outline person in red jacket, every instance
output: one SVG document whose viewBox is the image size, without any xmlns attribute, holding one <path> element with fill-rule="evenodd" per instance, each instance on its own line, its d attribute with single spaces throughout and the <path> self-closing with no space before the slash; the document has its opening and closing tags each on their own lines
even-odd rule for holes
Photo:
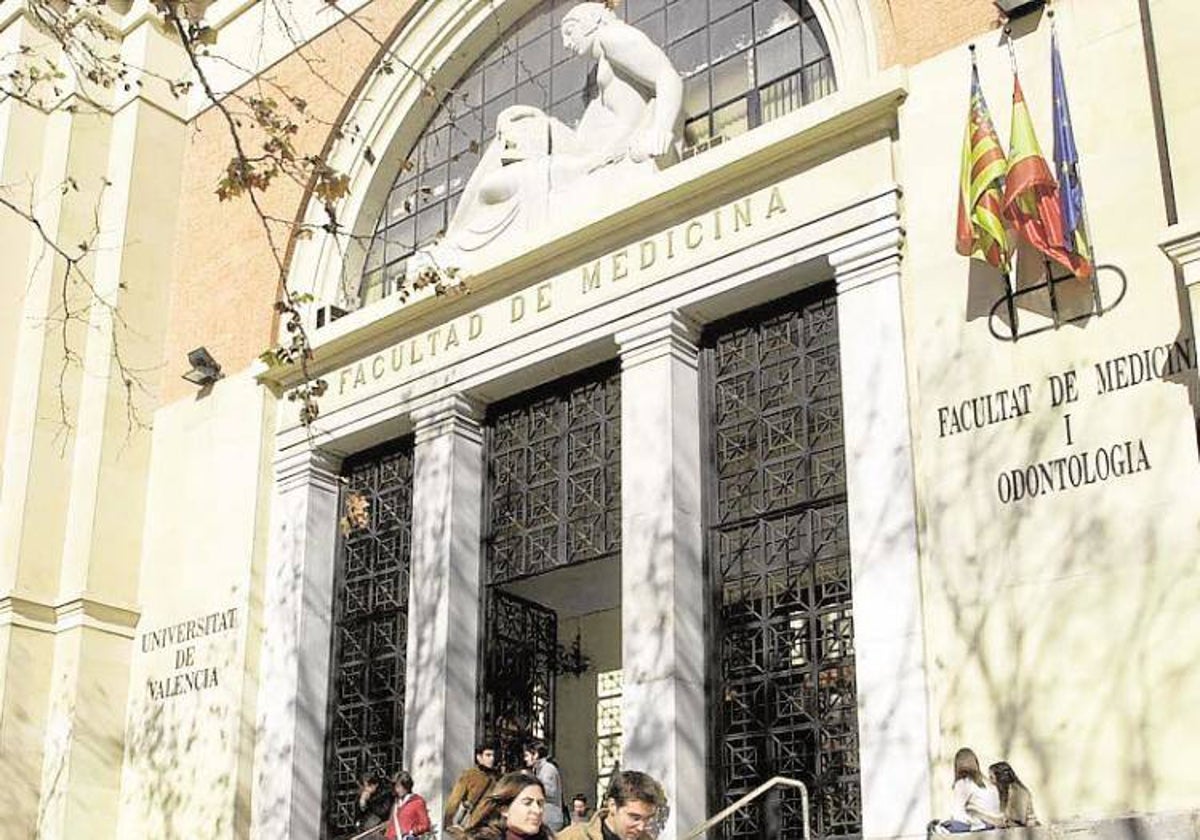
<svg viewBox="0 0 1200 840">
<path fill-rule="evenodd" d="M 393 778 L 396 800 L 392 810 L 386 831 L 386 840 L 410 840 L 430 832 L 432 828 L 425 801 L 420 795 L 413 793 L 413 779 L 407 771 L 401 769 Z"/>
</svg>

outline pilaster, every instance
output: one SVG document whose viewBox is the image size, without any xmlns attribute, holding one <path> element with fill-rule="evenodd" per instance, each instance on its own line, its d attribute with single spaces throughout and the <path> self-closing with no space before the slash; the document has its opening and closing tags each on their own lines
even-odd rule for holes
<svg viewBox="0 0 1200 840">
<path fill-rule="evenodd" d="M 622 565 L 623 766 L 645 770 L 665 784 L 672 811 L 662 836 L 670 839 L 704 819 L 706 810 L 705 663 L 703 543 L 701 511 L 697 326 L 675 313 L 654 318 L 616 335 L 621 351 Z"/>
<path fill-rule="evenodd" d="M 410 591 L 409 595 L 404 740 L 405 763 L 435 818 L 442 812 L 442 801 L 462 767 L 471 766 L 475 733 L 476 689 L 478 682 L 478 652 L 483 474 L 481 408 L 467 397 L 455 394 L 414 412 L 415 443 Z"/>
<path fill-rule="evenodd" d="M 261 652 L 251 836 L 258 838 L 316 838 L 320 835 L 325 735 L 329 674 L 333 578 L 339 487 L 339 459 L 319 450 L 306 449 L 283 456 L 276 462 L 269 551 L 264 588 L 263 623 L 266 628 Z"/>
<path fill-rule="evenodd" d="M 1166 237 L 1160 242 L 1160 247 L 1182 276 L 1185 288 L 1192 333 L 1195 341 L 1197 328 L 1200 327 L 1200 220 L 1191 220 L 1173 225 L 1168 229 Z M 1200 405 L 1196 409 L 1200 413 Z"/>
<path fill-rule="evenodd" d="M 930 811 L 929 727 L 914 482 L 900 288 L 903 235 L 898 218 L 886 218 L 862 230 L 862 238 L 828 255 L 837 285 L 856 660 L 864 838 L 921 834 Z"/>
</svg>

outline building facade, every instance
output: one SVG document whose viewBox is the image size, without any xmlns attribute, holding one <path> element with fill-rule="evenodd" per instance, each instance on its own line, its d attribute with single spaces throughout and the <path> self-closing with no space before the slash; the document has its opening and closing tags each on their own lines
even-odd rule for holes
<svg viewBox="0 0 1200 840">
<path fill-rule="evenodd" d="M 110 4 L 95 12 L 143 78 L 128 90 L 68 89 L 52 108 L 3 102 L 3 171 L 55 240 L 90 242 L 76 272 L 15 214 L 1 220 L 13 275 L 0 318 L 3 468 L 0 490 L 0 754 L 10 771 L 4 837 L 339 837 L 349 831 L 358 774 L 409 768 L 435 813 L 479 738 L 496 740 L 507 763 L 530 736 L 550 744 L 569 788 L 596 797 L 615 766 L 648 770 L 672 801 L 663 836 L 676 837 L 776 774 L 805 782 L 810 809 L 791 793 L 742 811 L 713 834 L 860 837 L 918 836 L 949 809 L 952 756 L 961 745 L 1017 768 L 1050 831 L 1194 836 L 1198 803 L 1189 762 L 1200 704 L 1195 310 L 1200 280 L 1200 158 L 1189 141 L 1200 120 L 1192 44 L 1200 26 L 1187 0 L 1059 0 L 1004 22 L 992 2 L 877 0 L 624 0 L 603 24 L 620 34 L 576 56 L 562 36 L 578 5 L 564 0 L 376 1 L 362 5 L 213 3 L 204 13 L 214 43 L 200 66 L 228 109 L 271 95 L 302 111 L 296 135 L 348 177 L 331 233 L 324 201 L 282 181 L 261 195 L 271 237 L 308 226 L 279 253 L 314 353 L 303 369 L 258 358 L 289 335 L 274 311 L 280 270 L 254 209 L 213 195 L 232 145 L 225 112 L 165 81 L 189 76 L 188 58 L 152 6 Z M 973 60 L 1004 146 L 1015 72 L 1048 159 L 1052 148 L 1051 32 L 1063 57 L 1096 272 L 1076 279 L 1023 251 L 1012 278 L 954 251 L 959 176 Z M 671 150 L 653 161 L 599 147 L 624 78 L 646 115 L 672 100 L 658 55 L 681 82 Z M 2 26 L 10 45 L 52 50 L 27 8 L 13 4 Z M 224 376 L 199 388 L 180 379 L 188 351 L 205 346 Z M 295 389 L 322 380 L 316 420 L 302 423 Z M 456 291 L 411 283 L 428 265 Z"/>
</svg>

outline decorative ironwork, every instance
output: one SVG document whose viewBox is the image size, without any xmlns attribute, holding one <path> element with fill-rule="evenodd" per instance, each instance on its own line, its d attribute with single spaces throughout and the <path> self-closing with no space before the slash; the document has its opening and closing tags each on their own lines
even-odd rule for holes
<svg viewBox="0 0 1200 840">
<path fill-rule="evenodd" d="M 1000 281 L 1005 291 L 989 309 L 988 327 L 995 339 L 1012 342 L 1070 324 L 1081 324 L 1094 317 L 1099 317 L 1114 309 L 1123 301 L 1128 289 L 1128 282 L 1124 271 L 1116 265 L 1097 265 L 1089 278 L 1079 278 L 1059 265 L 1043 260 L 1043 272 L 1036 282 Z M 1098 278 L 1101 273 L 1111 273 L 1114 279 L 1102 288 Z M 1033 316 L 1031 322 L 1023 324 L 1020 315 L 1022 309 Z M 1119 287 L 1119 291 L 1106 296 L 1105 290 L 1111 291 Z"/>
<path fill-rule="evenodd" d="M 489 584 L 503 583 L 571 564 L 617 555 L 620 550 L 620 402 L 619 373 L 607 365 L 573 381 L 555 385 L 555 390 L 535 392 L 498 408 L 488 424 L 487 491 L 489 529 L 486 544 L 486 579 Z"/>
<path fill-rule="evenodd" d="M 597 679 L 596 724 L 596 770 L 597 774 L 596 803 L 602 803 L 605 799 L 612 777 L 619 767 L 623 756 L 622 745 L 623 728 L 622 721 L 623 670 L 616 669 L 598 673 Z"/>
<path fill-rule="evenodd" d="M 377 450 L 346 464 L 344 494 L 366 499 L 364 523 L 345 532 L 338 551 L 333 612 L 332 688 L 327 733 L 326 758 L 325 831 L 328 836 L 342 836 L 354 828 L 358 776 L 365 772 L 391 774 L 402 766 L 402 755 L 407 617 L 410 563 L 413 455 L 411 438 L 385 450 Z"/>
<path fill-rule="evenodd" d="M 715 328 L 705 337 L 703 357 L 711 452 L 707 550 L 712 578 L 715 648 L 720 658 L 714 678 L 714 750 L 720 808 L 777 774 L 801 779 L 812 791 L 814 837 L 843 838 L 861 835 L 854 650 L 836 301 L 829 289 L 789 299 L 784 305 Z M 778 824 L 784 840 L 802 837 L 799 797 L 782 796 L 773 808 L 747 809 L 723 825 L 725 839 L 760 838 L 768 824 Z"/>
<path fill-rule="evenodd" d="M 496 745 L 499 764 L 508 771 L 523 767 L 521 751 L 525 742 L 533 738 L 553 745 L 554 735 L 555 661 L 557 657 L 557 619 L 555 611 L 491 586 L 488 592 L 484 657 L 484 679 L 481 715 L 484 737 Z"/>
</svg>

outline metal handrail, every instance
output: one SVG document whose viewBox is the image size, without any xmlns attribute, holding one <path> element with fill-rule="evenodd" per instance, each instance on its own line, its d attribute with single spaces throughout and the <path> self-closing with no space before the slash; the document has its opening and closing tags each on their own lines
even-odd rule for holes
<svg viewBox="0 0 1200 840">
<path fill-rule="evenodd" d="M 775 787 L 782 785 L 799 789 L 801 793 L 803 822 L 803 840 L 810 840 L 809 815 L 809 798 L 806 786 L 800 781 L 780 776 L 775 776 L 689 831 L 681 840 L 695 840 L 708 832 L 711 828 L 742 808 L 747 804 Z"/>
</svg>

